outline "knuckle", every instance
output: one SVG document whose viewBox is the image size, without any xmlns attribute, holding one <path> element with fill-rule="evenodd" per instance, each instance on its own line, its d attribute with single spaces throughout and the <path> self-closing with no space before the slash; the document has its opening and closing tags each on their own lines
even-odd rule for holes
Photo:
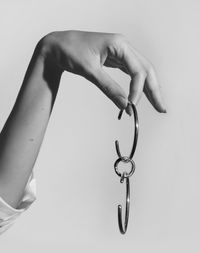
<svg viewBox="0 0 200 253">
<path fill-rule="evenodd" d="M 148 63 L 146 69 L 147 69 L 147 73 L 150 75 L 155 76 L 156 75 L 156 71 L 155 68 L 152 63 Z"/>
<path fill-rule="evenodd" d="M 112 35 L 112 39 L 111 40 L 112 44 L 122 47 L 123 45 L 124 47 L 126 43 L 125 42 L 126 40 L 124 35 L 120 33 L 117 33 Z"/>
<path fill-rule="evenodd" d="M 134 75 L 134 76 L 138 76 L 139 78 L 144 79 L 147 77 L 147 73 L 145 69 L 144 69 L 142 65 L 141 65 L 137 67 L 139 68 L 138 69 Z"/>
<path fill-rule="evenodd" d="M 147 75 L 147 74 L 144 68 L 141 68 L 139 73 L 140 77 L 145 79 Z"/>
<path fill-rule="evenodd" d="M 109 41 L 109 47 L 108 47 L 113 54 L 115 54 L 117 51 L 117 55 L 122 58 L 126 53 L 127 49 L 127 45 L 125 36 L 123 34 L 119 33 L 114 33 L 116 34 L 112 34 Z"/>
</svg>

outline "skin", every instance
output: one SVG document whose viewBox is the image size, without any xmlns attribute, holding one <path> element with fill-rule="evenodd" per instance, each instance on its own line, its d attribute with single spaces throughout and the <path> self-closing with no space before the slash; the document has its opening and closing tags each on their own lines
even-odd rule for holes
<svg viewBox="0 0 200 253">
<path fill-rule="evenodd" d="M 0 195 L 7 203 L 16 209 L 21 200 L 24 190 L 33 168 L 39 152 L 50 117 L 57 94 L 61 77 L 64 71 L 68 71 L 82 76 L 94 84 L 120 109 L 125 109 L 128 114 L 131 115 L 131 111 L 128 105 L 128 100 L 137 105 L 143 92 L 146 96 L 154 108 L 159 112 L 166 112 L 165 106 L 162 98 L 160 85 L 158 83 L 155 72 L 149 61 L 135 50 L 123 35 L 119 34 L 78 31 L 71 30 L 50 33 L 44 37 L 38 42 L 28 67 L 20 90 L 11 112 L 0 134 Z M 127 74 L 131 77 L 129 95 L 127 96 L 122 87 L 105 72 L 102 66 L 118 68 Z"/>
</svg>

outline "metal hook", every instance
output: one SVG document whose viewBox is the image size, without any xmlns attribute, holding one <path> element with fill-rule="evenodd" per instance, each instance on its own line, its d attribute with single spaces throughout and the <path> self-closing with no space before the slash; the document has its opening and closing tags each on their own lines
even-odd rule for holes
<svg viewBox="0 0 200 253">
<path fill-rule="evenodd" d="M 122 156 L 119 147 L 119 143 L 116 139 L 115 144 L 116 150 L 119 157 L 115 162 L 114 166 L 116 174 L 121 177 L 120 178 L 120 182 L 123 183 L 125 179 L 126 181 L 126 201 L 125 218 L 124 225 L 123 227 L 122 216 L 122 206 L 118 204 L 118 219 L 119 229 L 122 234 L 125 234 L 128 226 L 129 215 L 130 209 L 130 188 L 129 177 L 134 173 L 135 169 L 135 164 L 132 159 L 133 155 L 134 155 L 137 143 L 138 138 L 139 126 L 137 111 L 135 106 L 133 103 L 129 102 L 132 108 L 134 116 L 134 129 L 135 127 L 133 144 L 129 157 L 125 156 Z M 119 173 L 118 166 L 119 162 L 130 163 L 131 163 L 131 169 L 129 173 L 125 172 L 121 173 L 120 171 Z M 121 110 L 118 117 L 119 121 L 121 119 L 123 112 L 123 110 Z"/>
<path fill-rule="evenodd" d="M 120 205 L 118 205 L 118 219 L 119 229 L 122 234 L 125 234 L 127 229 L 129 217 L 130 205 L 130 188 L 129 177 L 134 173 L 135 169 L 135 163 L 128 157 L 121 157 L 117 159 L 114 165 L 115 171 L 120 178 L 120 183 L 123 183 L 125 179 L 126 181 L 126 201 L 125 218 L 124 226 L 123 228 L 122 215 L 122 206 Z M 118 167 L 119 162 L 130 163 L 131 163 L 131 169 L 129 173 L 125 172 L 121 173 L 119 172 Z"/>
<path fill-rule="evenodd" d="M 128 103 L 130 104 L 134 115 L 134 124 L 135 122 L 134 127 L 134 138 L 132 147 L 129 157 L 131 160 L 133 156 L 134 155 L 137 144 L 139 129 L 139 125 L 137 111 L 135 105 L 131 102 L 129 101 Z M 118 157 L 122 157 L 119 146 L 119 142 L 117 139 L 115 142 L 116 151 L 118 155 Z M 119 113 L 118 118 L 120 120 L 122 116 L 123 112 L 123 111 L 122 109 Z"/>
<path fill-rule="evenodd" d="M 127 177 L 126 178 L 123 172 L 123 178 L 124 179 L 124 177 L 125 177 L 126 183 L 126 202 L 125 219 L 124 226 L 123 228 L 122 219 L 122 206 L 120 205 L 118 205 L 118 221 L 120 232 L 123 234 L 125 234 L 128 226 L 129 215 L 130 205 L 130 188 L 129 177 Z M 120 181 L 122 184 L 124 180 L 123 180 L 120 180 Z"/>
</svg>

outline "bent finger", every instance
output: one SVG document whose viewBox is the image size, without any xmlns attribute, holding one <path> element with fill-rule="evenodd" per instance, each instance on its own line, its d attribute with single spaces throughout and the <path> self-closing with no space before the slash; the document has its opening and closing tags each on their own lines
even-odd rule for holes
<svg viewBox="0 0 200 253">
<path fill-rule="evenodd" d="M 130 84 L 128 99 L 130 101 L 136 105 L 137 105 L 142 95 L 143 91 L 144 84 L 145 80 L 145 75 L 141 73 L 138 73 L 133 76 L 132 77 Z"/>
<path fill-rule="evenodd" d="M 108 98 L 110 98 L 119 109 L 125 109 L 127 105 L 128 101 L 127 97 L 124 91 L 120 85 L 114 80 L 110 77 L 108 73 L 100 67 L 101 68 L 96 69 L 93 74 L 93 78 L 91 80 L 90 76 L 88 79 L 94 83 Z"/>
<path fill-rule="evenodd" d="M 157 78 L 154 71 L 151 70 L 148 74 L 145 83 L 145 94 L 150 102 L 153 106 L 158 112 L 166 112 L 166 108 L 162 94 L 161 87 L 158 83 Z"/>
</svg>

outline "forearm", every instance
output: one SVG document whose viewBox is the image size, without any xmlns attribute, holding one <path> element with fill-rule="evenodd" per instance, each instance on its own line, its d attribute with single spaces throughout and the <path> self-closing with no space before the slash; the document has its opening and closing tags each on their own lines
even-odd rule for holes
<svg viewBox="0 0 200 253">
<path fill-rule="evenodd" d="M 61 71 L 45 58 L 42 55 L 39 46 L 34 53 L 30 63 L 16 101 L 12 110 L 0 135 L 0 196 L 8 203 L 15 208 L 21 198 L 37 157 L 46 129 L 58 89 L 61 75 Z"/>
</svg>

